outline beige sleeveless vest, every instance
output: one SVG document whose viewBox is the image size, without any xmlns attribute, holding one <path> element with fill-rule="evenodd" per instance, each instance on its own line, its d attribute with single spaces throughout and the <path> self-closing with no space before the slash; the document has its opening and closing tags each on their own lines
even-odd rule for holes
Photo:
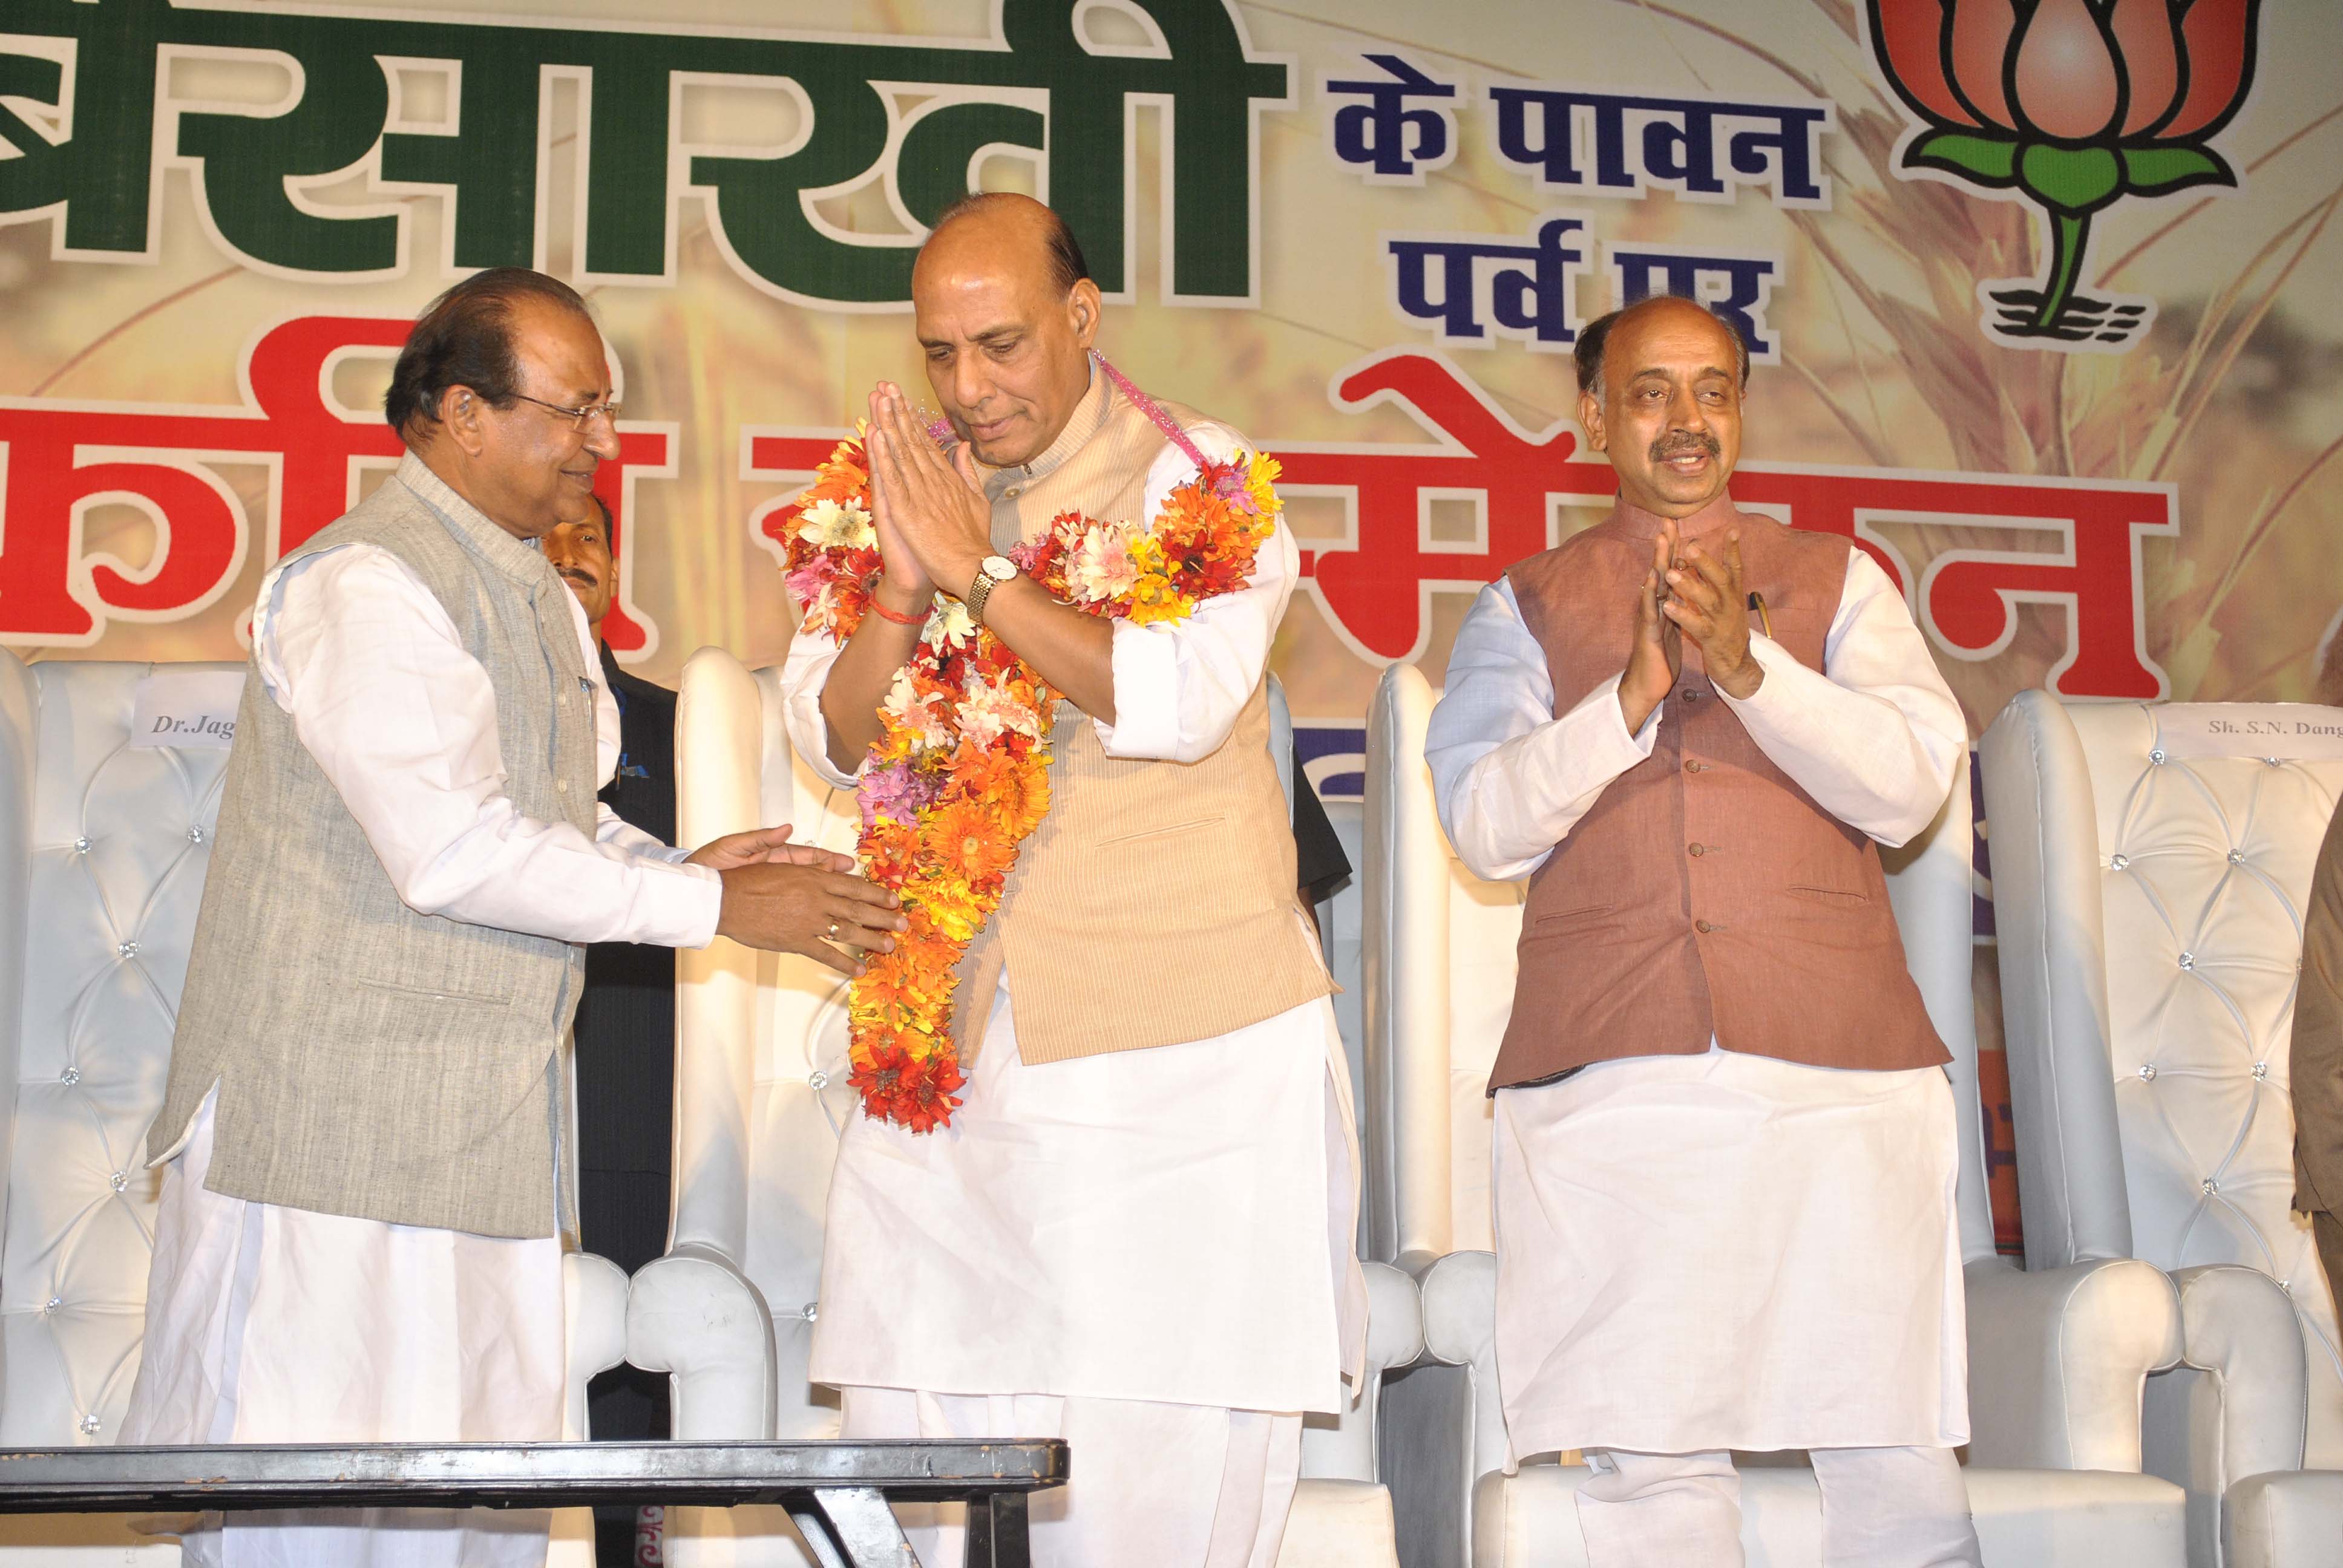
<svg viewBox="0 0 2343 1568">
<path fill-rule="evenodd" d="M 558 1131 L 567 1121 L 562 1050 L 582 981 L 582 949 L 558 940 L 476 925 L 410 910 L 255 668 L 245 688 L 175 1036 L 168 1090 L 146 1145 L 158 1157 L 174 1150 L 216 1083 L 215 1151 L 206 1185 L 228 1196 L 327 1213 L 502 1237 L 556 1234 Z M 595 706 L 566 588 L 538 554 L 469 507 L 411 456 L 374 494 L 287 558 L 361 542 L 388 549 L 430 589 L 495 685 L 506 790 L 524 815 L 595 832 Z"/>
<path fill-rule="evenodd" d="M 1000 908 L 961 961 L 953 1030 L 963 1061 L 973 1061 L 1005 962 L 1021 1060 L 1039 1063 L 1212 1038 L 1277 1015 L 1334 990 L 1299 911 L 1291 822 L 1270 746 L 1266 676 L 1251 695 L 1228 741 L 1194 764 L 1108 758 L 1089 719 L 1069 702 L 1059 705 L 1052 730 L 1050 809 L 1021 852 Z M 1032 463 L 991 473 L 986 482 L 997 548 L 1039 536 L 1055 516 L 1072 509 L 1100 519 L 1136 520 L 1142 510 L 1145 473 L 1168 443 L 1152 421 L 1094 372 L 1091 389 L 1057 440 Z M 1202 421 L 1192 410 L 1165 406 L 1183 428 Z"/>
</svg>

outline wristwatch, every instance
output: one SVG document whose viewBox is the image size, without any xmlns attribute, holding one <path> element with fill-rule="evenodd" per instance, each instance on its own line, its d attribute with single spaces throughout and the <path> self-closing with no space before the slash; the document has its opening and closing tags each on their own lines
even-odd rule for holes
<svg viewBox="0 0 2343 1568">
<path fill-rule="evenodd" d="M 983 608 L 991 592 L 999 585 L 1006 583 L 1018 575 L 1018 568 L 1009 558 L 996 554 L 985 558 L 963 601 L 971 620 L 980 627 L 984 621 Z"/>
</svg>

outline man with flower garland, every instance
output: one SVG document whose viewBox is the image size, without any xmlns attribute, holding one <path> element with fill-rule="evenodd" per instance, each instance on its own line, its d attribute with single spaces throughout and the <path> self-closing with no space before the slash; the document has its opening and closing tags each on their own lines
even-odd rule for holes
<svg viewBox="0 0 2343 1568">
<path fill-rule="evenodd" d="M 1485 879 L 1529 879 L 1513 1010 L 1493 1072 L 1496 1370 L 1513 1452 L 1584 1449 L 1595 1473 L 1578 1488 L 1575 1512 L 1594 1568 L 1725 1568 L 1743 1562 L 1735 1451 L 1808 1450 L 1822 1493 L 1824 1563 L 1836 1568 L 1976 1568 L 1978 1548 L 1954 1449 L 1967 1441 L 1964 1283 L 1953 1208 L 1958 1149 L 1945 1052 L 1907 971 L 1875 845 L 1907 842 L 1943 808 L 1967 735 L 1964 718 L 1896 587 L 1859 548 L 1735 509 L 1727 487 L 1738 454 L 1748 355 L 1734 329 L 1702 305 L 1663 296 L 1588 324 L 1576 346 L 1581 422 L 1618 473 L 1613 514 L 1483 590 L 1459 632 L 1425 744 L 1441 817 L 1461 859 Z"/>
<path fill-rule="evenodd" d="M 999 903 L 951 971 L 960 1102 L 940 1127 L 861 1115 L 848 1128 L 833 1178 L 812 1376 L 844 1390 L 844 1432 L 855 1437 L 1066 1437 L 1077 1456 L 1071 1487 L 1035 1500 L 1034 1560 L 1068 1568 L 1241 1568 L 1273 1562 L 1298 1475 L 1302 1414 L 1337 1410 L 1363 1360 L 1364 1285 L 1351 1249 L 1356 1213 L 1356 1145 L 1326 971 L 1295 897 L 1294 848 L 1269 739 L 1265 661 L 1299 567 L 1258 467 L 1218 469 L 1213 494 L 1253 523 L 1249 568 L 1151 618 L 1083 612 L 1133 589 L 1140 568 L 1112 528 L 1198 505 L 1199 461 L 1225 466 L 1251 448 L 1229 428 L 1144 397 L 1092 353 L 1101 298 L 1063 221 L 1035 201 L 972 197 L 942 216 L 917 261 L 912 297 L 930 385 L 958 440 L 947 458 L 899 388 L 883 383 L 870 399 L 870 521 L 883 568 L 842 647 L 814 604 L 783 675 L 789 732 L 807 762 L 842 789 L 861 783 L 866 812 L 903 810 L 900 774 L 865 763 L 886 722 L 916 729 L 954 701 L 960 770 L 996 767 L 984 744 L 1005 730 L 1048 735 L 1047 793 L 969 806 L 946 850 L 975 880 L 1014 858 Z M 920 645 L 973 648 L 981 626 L 1063 700 L 1045 725 L 1012 684 L 923 695 L 909 671 Z M 922 1563 L 960 1563 L 960 1530 L 912 1519 Z M 915 947 L 935 919 L 906 893 Z M 1068 513 L 1108 527 L 1068 535 Z"/>
</svg>

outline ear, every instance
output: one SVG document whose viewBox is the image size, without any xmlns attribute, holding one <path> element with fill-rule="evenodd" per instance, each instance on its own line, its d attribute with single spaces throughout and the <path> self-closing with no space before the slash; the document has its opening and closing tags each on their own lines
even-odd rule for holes
<svg viewBox="0 0 2343 1568">
<path fill-rule="evenodd" d="M 457 447 L 468 456 L 477 457 L 484 451 L 488 440 L 487 421 L 488 404 L 473 389 L 466 386 L 457 385 L 447 387 L 441 396 L 438 408 L 440 427 Z"/>
<path fill-rule="evenodd" d="M 1599 452 L 1607 451 L 1607 432 L 1604 425 L 1602 400 L 1593 390 L 1581 392 L 1578 409 L 1579 422 L 1587 434 L 1589 449 Z"/>
<path fill-rule="evenodd" d="M 1086 351 L 1092 347 L 1102 318 L 1102 297 L 1095 283 L 1087 277 L 1078 281 L 1069 294 L 1068 309 L 1079 347 Z"/>
</svg>

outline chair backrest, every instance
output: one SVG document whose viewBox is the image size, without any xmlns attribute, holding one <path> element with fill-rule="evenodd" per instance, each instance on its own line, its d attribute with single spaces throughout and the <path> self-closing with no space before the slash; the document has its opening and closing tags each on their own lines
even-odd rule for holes
<svg viewBox="0 0 2343 1568">
<path fill-rule="evenodd" d="M 1447 1252 L 1492 1248 L 1489 1181 L 1492 1115 L 1485 1084 L 1511 1012 L 1525 882 L 1487 883 L 1457 861 L 1439 824 L 1423 742 L 1435 695 L 1419 669 L 1396 663 L 1385 670 L 1368 712 L 1364 972 L 1370 1257 L 1414 1268 Z M 1958 1207 L 1964 1259 L 1990 1257 L 1994 1251 L 1976 1077 L 1973 972 L 1972 806 L 1966 764 L 1935 822 L 1909 844 L 1882 856 L 1909 964 L 1933 1021 L 1955 1060 L 1950 1067 L 1962 1128 Z"/>
<path fill-rule="evenodd" d="M 2292 1211 L 2290 1038 L 2304 909 L 2318 850 L 2343 786 L 2343 761 L 2288 755 L 2288 742 L 2254 732 L 2270 706 L 2071 704 L 2036 690 L 2020 694 L 1989 730 L 1981 749 L 1992 841 L 2027 1255 L 2036 1266 L 2131 1254 L 2167 1269 L 2238 1263 L 2268 1272 L 2287 1289 L 2304 1333 L 2309 1398 L 2307 1464 L 2343 1469 L 2343 1378 L 2335 1308 L 2307 1224 Z M 2283 709 L 2333 719 L 2333 709 Z"/>
<path fill-rule="evenodd" d="M 135 745 L 133 719 L 141 682 L 186 671 L 234 672 L 239 667 L 55 661 L 28 667 L 0 652 L 0 1050 L 13 1068 L 7 1103 L 5 1233 L 0 1247 L 0 1445 L 90 1444 L 114 1442 L 137 1367 L 158 1176 L 144 1170 L 144 1135 L 163 1098 L 175 1023 L 228 752 Z"/>
<path fill-rule="evenodd" d="M 855 1097 L 850 1086 L 843 978 L 807 958 L 763 953 L 725 942 L 679 955 L 677 1128 L 673 1245 L 708 1245 L 733 1261 L 764 1297 L 773 1321 L 778 1381 L 777 1437 L 834 1437 L 838 1420 L 835 1394 L 806 1380 L 812 1322 L 818 1311 L 824 1221 L 831 1169 Z M 798 839 L 850 852 L 860 823 L 853 796 L 832 789 L 794 756 L 783 727 L 778 670 L 747 671 L 733 656 L 709 648 L 696 654 L 684 668 L 678 708 L 679 840 L 691 844 L 753 826 L 790 824 Z"/>
</svg>

